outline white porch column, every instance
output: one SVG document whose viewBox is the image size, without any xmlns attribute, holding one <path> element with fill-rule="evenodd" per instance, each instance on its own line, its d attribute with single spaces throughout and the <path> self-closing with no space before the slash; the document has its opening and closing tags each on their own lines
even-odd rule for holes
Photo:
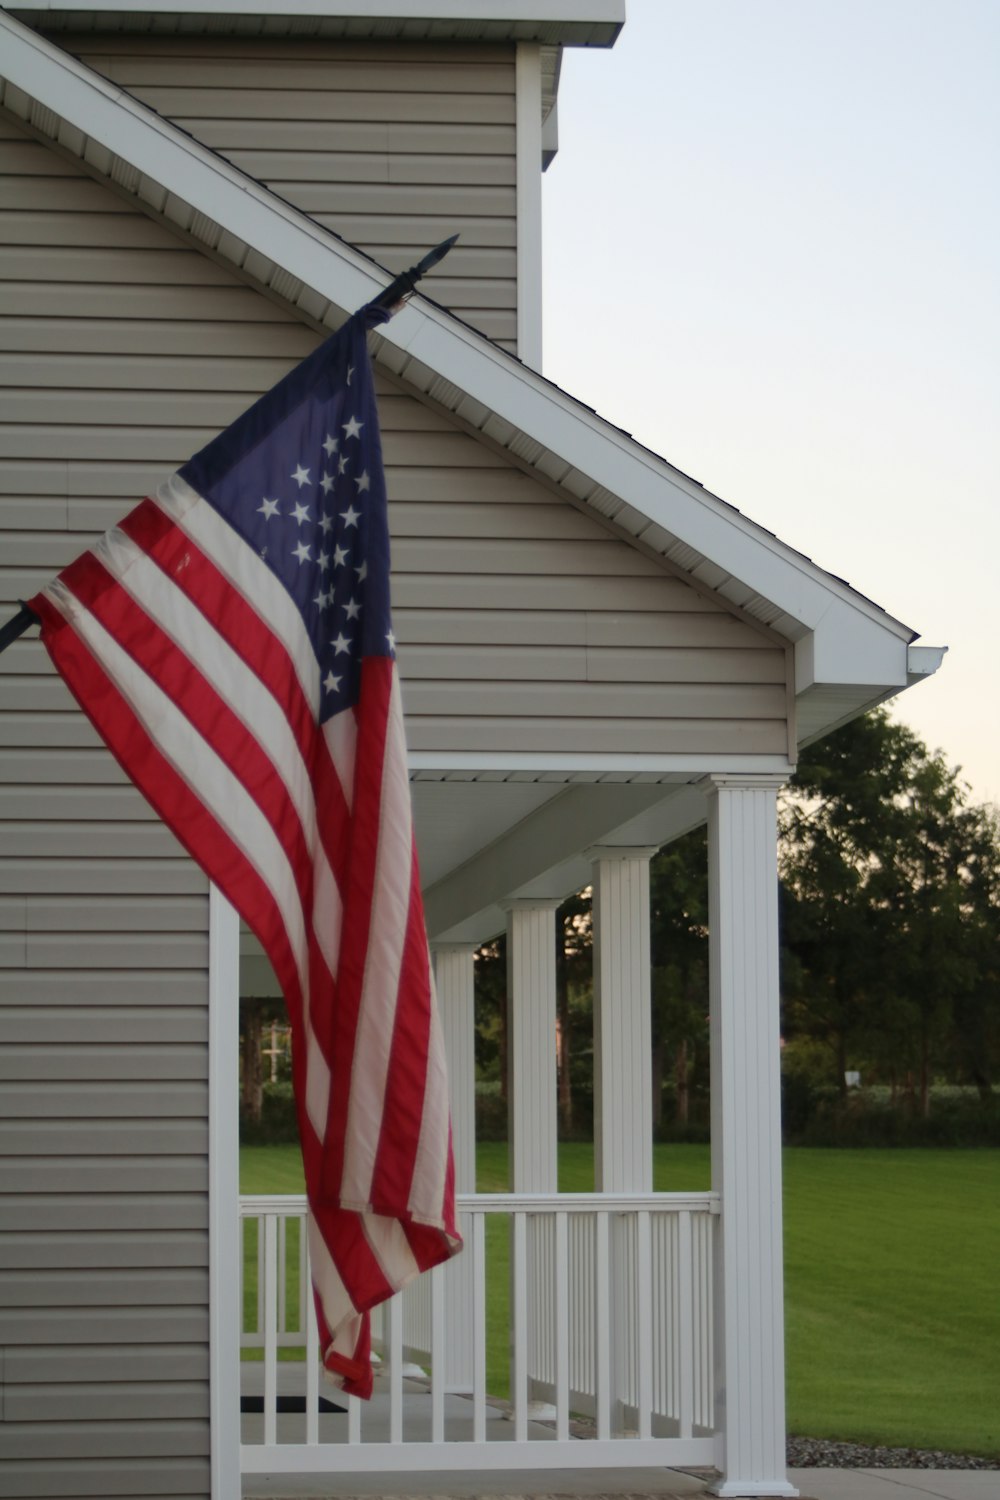
<svg viewBox="0 0 1000 1500">
<path fill-rule="evenodd" d="M 508 1032 L 508 1092 L 510 1116 L 510 1187 L 515 1192 L 557 1192 L 557 1089 L 555 916 L 560 900 L 547 899 L 515 899 L 503 904 L 507 914 Z"/>
<path fill-rule="evenodd" d="M 471 1193 L 476 1191 L 474 971 L 475 948 L 471 945 L 432 945 L 436 991 L 447 1059 L 455 1168 L 456 1193 Z M 449 1264 L 445 1354 L 445 1389 L 451 1392 L 472 1393 L 474 1380 L 473 1262 L 471 1253 L 463 1253 Z"/>
<path fill-rule="evenodd" d="M 514 899 L 503 904 L 507 914 L 509 1161 L 510 1188 L 516 1193 L 555 1193 L 558 1189 L 557 1148 L 557 1085 L 555 916 L 560 899 Z M 525 1364 L 520 1369 L 517 1345 L 512 1345 L 511 1390 L 528 1392 L 527 1417 L 541 1420 L 556 1414 L 539 1396 L 536 1379 L 543 1362 L 543 1350 L 552 1333 L 554 1306 L 554 1228 L 541 1220 L 531 1220 L 526 1227 L 524 1278 L 526 1286 L 518 1284 L 515 1235 L 511 1237 L 511 1308 L 515 1305 L 520 1290 L 526 1290 L 527 1343 L 520 1352 Z"/>
<path fill-rule="evenodd" d="M 435 983 L 447 1059 L 455 1168 L 455 1185 L 457 1193 L 474 1193 L 476 1188 L 474 975 L 474 945 L 432 945 Z"/>
<path fill-rule="evenodd" d="M 590 848 L 586 855 L 593 861 L 595 1106 L 595 1187 L 601 1193 L 648 1193 L 652 1191 L 652 1087 L 649 862 L 656 847 L 608 846 Z"/>
<path fill-rule="evenodd" d="M 709 793 L 709 850 L 711 1021 L 712 1182 L 722 1201 L 715 1246 L 715 1398 L 721 1479 L 711 1492 L 720 1496 L 797 1496 L 786 1477 L 783 1318 L 776 799 L 781 777 L 765 776 L 713 776 Z"/>
</svg>

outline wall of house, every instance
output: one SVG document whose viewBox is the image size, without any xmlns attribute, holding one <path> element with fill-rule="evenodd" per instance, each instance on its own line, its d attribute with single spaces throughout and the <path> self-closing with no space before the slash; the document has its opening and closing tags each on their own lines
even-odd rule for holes
<svg viewBox="0 0 1000 1500">
<path fill-rule="evenodd" d="M 207 882 L 121 774 L 50 667 L 38 640 L 22 639 L 0 658 L 0 1370 L 0 1488 L 7 1497 L 209 1494 L 207 1190 Z M 38 587 L 316 340 L 266 302 L 15 128 L 0 123 L 0 619 Z"/>
<path fill-rule="evenodd" d="M 786 754 L 790 703 L 785 646 L 622 539 L 437 412 L 383 380 L 380 408 L 387 465 L 393 545 L 393 601 L 410 749 L 424 751 L 716 754 Z"/>
<path fill-rule="evenodd" d="M 512 349 L 516 347 L 515 52 L 513 45 L 481 45 L 258 41 L 224 37 L 154 38 L 59 35 L 64 47 L 391 270 L 405 269 L 443 239 L 460 232 L 461 240 L 424 290 L 483 332 Z"/>
<path fill-rule="evenodd" d="M 34 640 L 25 638 L 0 657 L 0 1252 L 0 1341 L 4 1383 L 0 1439 L 10 1496 L 120 1493 L 208 1493 L 207 1140 L 207 899 L 204 879 L 118 771 Z M 785 654 L 780 646 L 637 551 L 387 378 L 379 379 L 394 544 L 394 597 L 411 746 L 416 750 L 782 752 L 786 742 Z M 316 344 L 316 333 L 83 172 L 0 117 L 0 615 L 2 619 Z"/>
</svg>

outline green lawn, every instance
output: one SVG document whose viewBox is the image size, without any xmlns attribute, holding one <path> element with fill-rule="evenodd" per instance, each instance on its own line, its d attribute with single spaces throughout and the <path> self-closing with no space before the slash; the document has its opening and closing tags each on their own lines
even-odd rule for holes
<svg viewBox="0 0 1000 1500">
<path fill-rule="evenodd" d="M 817 1436 L 991 1454 L 1000 1450 L 1000 1297 L 996 1288 L 1000 1254 L 1000 1151 L 843 1151 L 790 1148 L 784 1152 L 786 1301 L 789 1431 Z M 506 1221 L 491 1218 L 487 1243 L 492 1358 L 487 1365 L 490 1389 L 500 1395 L 506 1387 L 505 1334 L 508 1289 Z M 241 1154 L 241 1190 L 248 1192 L 301 1192 L 302 1184 L 298 1147 L 244 1148 Z M 656 1190 L 701 1190 L 710 1185 L 707 1147 L 657 1146 L 653 1157 Z M 587 1192 L 593 1188 L 592 1150 L 588 1145 L 566 1145 L 559 1152 L 560 1188 Z M 506 1146 L 483 1142 L 477 1156 L 479 1191 L 502 1191 L 507 1185 Z"/>
</svg>

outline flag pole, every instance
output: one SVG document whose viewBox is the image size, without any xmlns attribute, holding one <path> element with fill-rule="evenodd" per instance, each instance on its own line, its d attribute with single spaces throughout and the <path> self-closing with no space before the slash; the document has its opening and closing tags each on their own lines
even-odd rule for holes
<svg viewBox="0 0 1000 1500">
<path fill-rule="evenodd" d="M 0 654 L 16 640 L 32 625 L 41 623 L 39 616 L 23 602 L 19 600 L 20 610 L 0 628 Z"/>
<path fill-rule="evenodd" d="M 446 256 L 460 237 L 455 234 L 444 241 L 425 255 L 416 265 L 398 275 L 383 292 L 373 299 L 371 305 L 387 309 L 391 313 L 398 310 L 423 276 Z M 20 609 L 0 629 L 0 654 L 33 625 L 42 623 L 39 616 L 19 599 Z"/>
<path fill-rule="evenodd" d="M 457 242 L 459 235 L 455 234 L 427 253 L 417 264 L 401 274 L 380 294 L 373 300 L 372 305 L 391 310 L 397 309 L 422 277 L 445 257 Z"/>
</svg>

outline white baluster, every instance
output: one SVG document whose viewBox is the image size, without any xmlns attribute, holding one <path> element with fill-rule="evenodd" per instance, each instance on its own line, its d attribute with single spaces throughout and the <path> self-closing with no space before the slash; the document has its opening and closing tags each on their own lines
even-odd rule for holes
<svg viewBox="0 0 1000 1500">
<path fill-rule="evenodd" d="M 275 1214 L 267 1214 L 263 1220 L 263 1236 L 259 1235 L 263 1242 L 264 1280 L 263 1305 L 264 1354 L 264 1442 L 268 1445 L 276 1444 L 277 1388 L 277 1220 Z"/>
</svg>

